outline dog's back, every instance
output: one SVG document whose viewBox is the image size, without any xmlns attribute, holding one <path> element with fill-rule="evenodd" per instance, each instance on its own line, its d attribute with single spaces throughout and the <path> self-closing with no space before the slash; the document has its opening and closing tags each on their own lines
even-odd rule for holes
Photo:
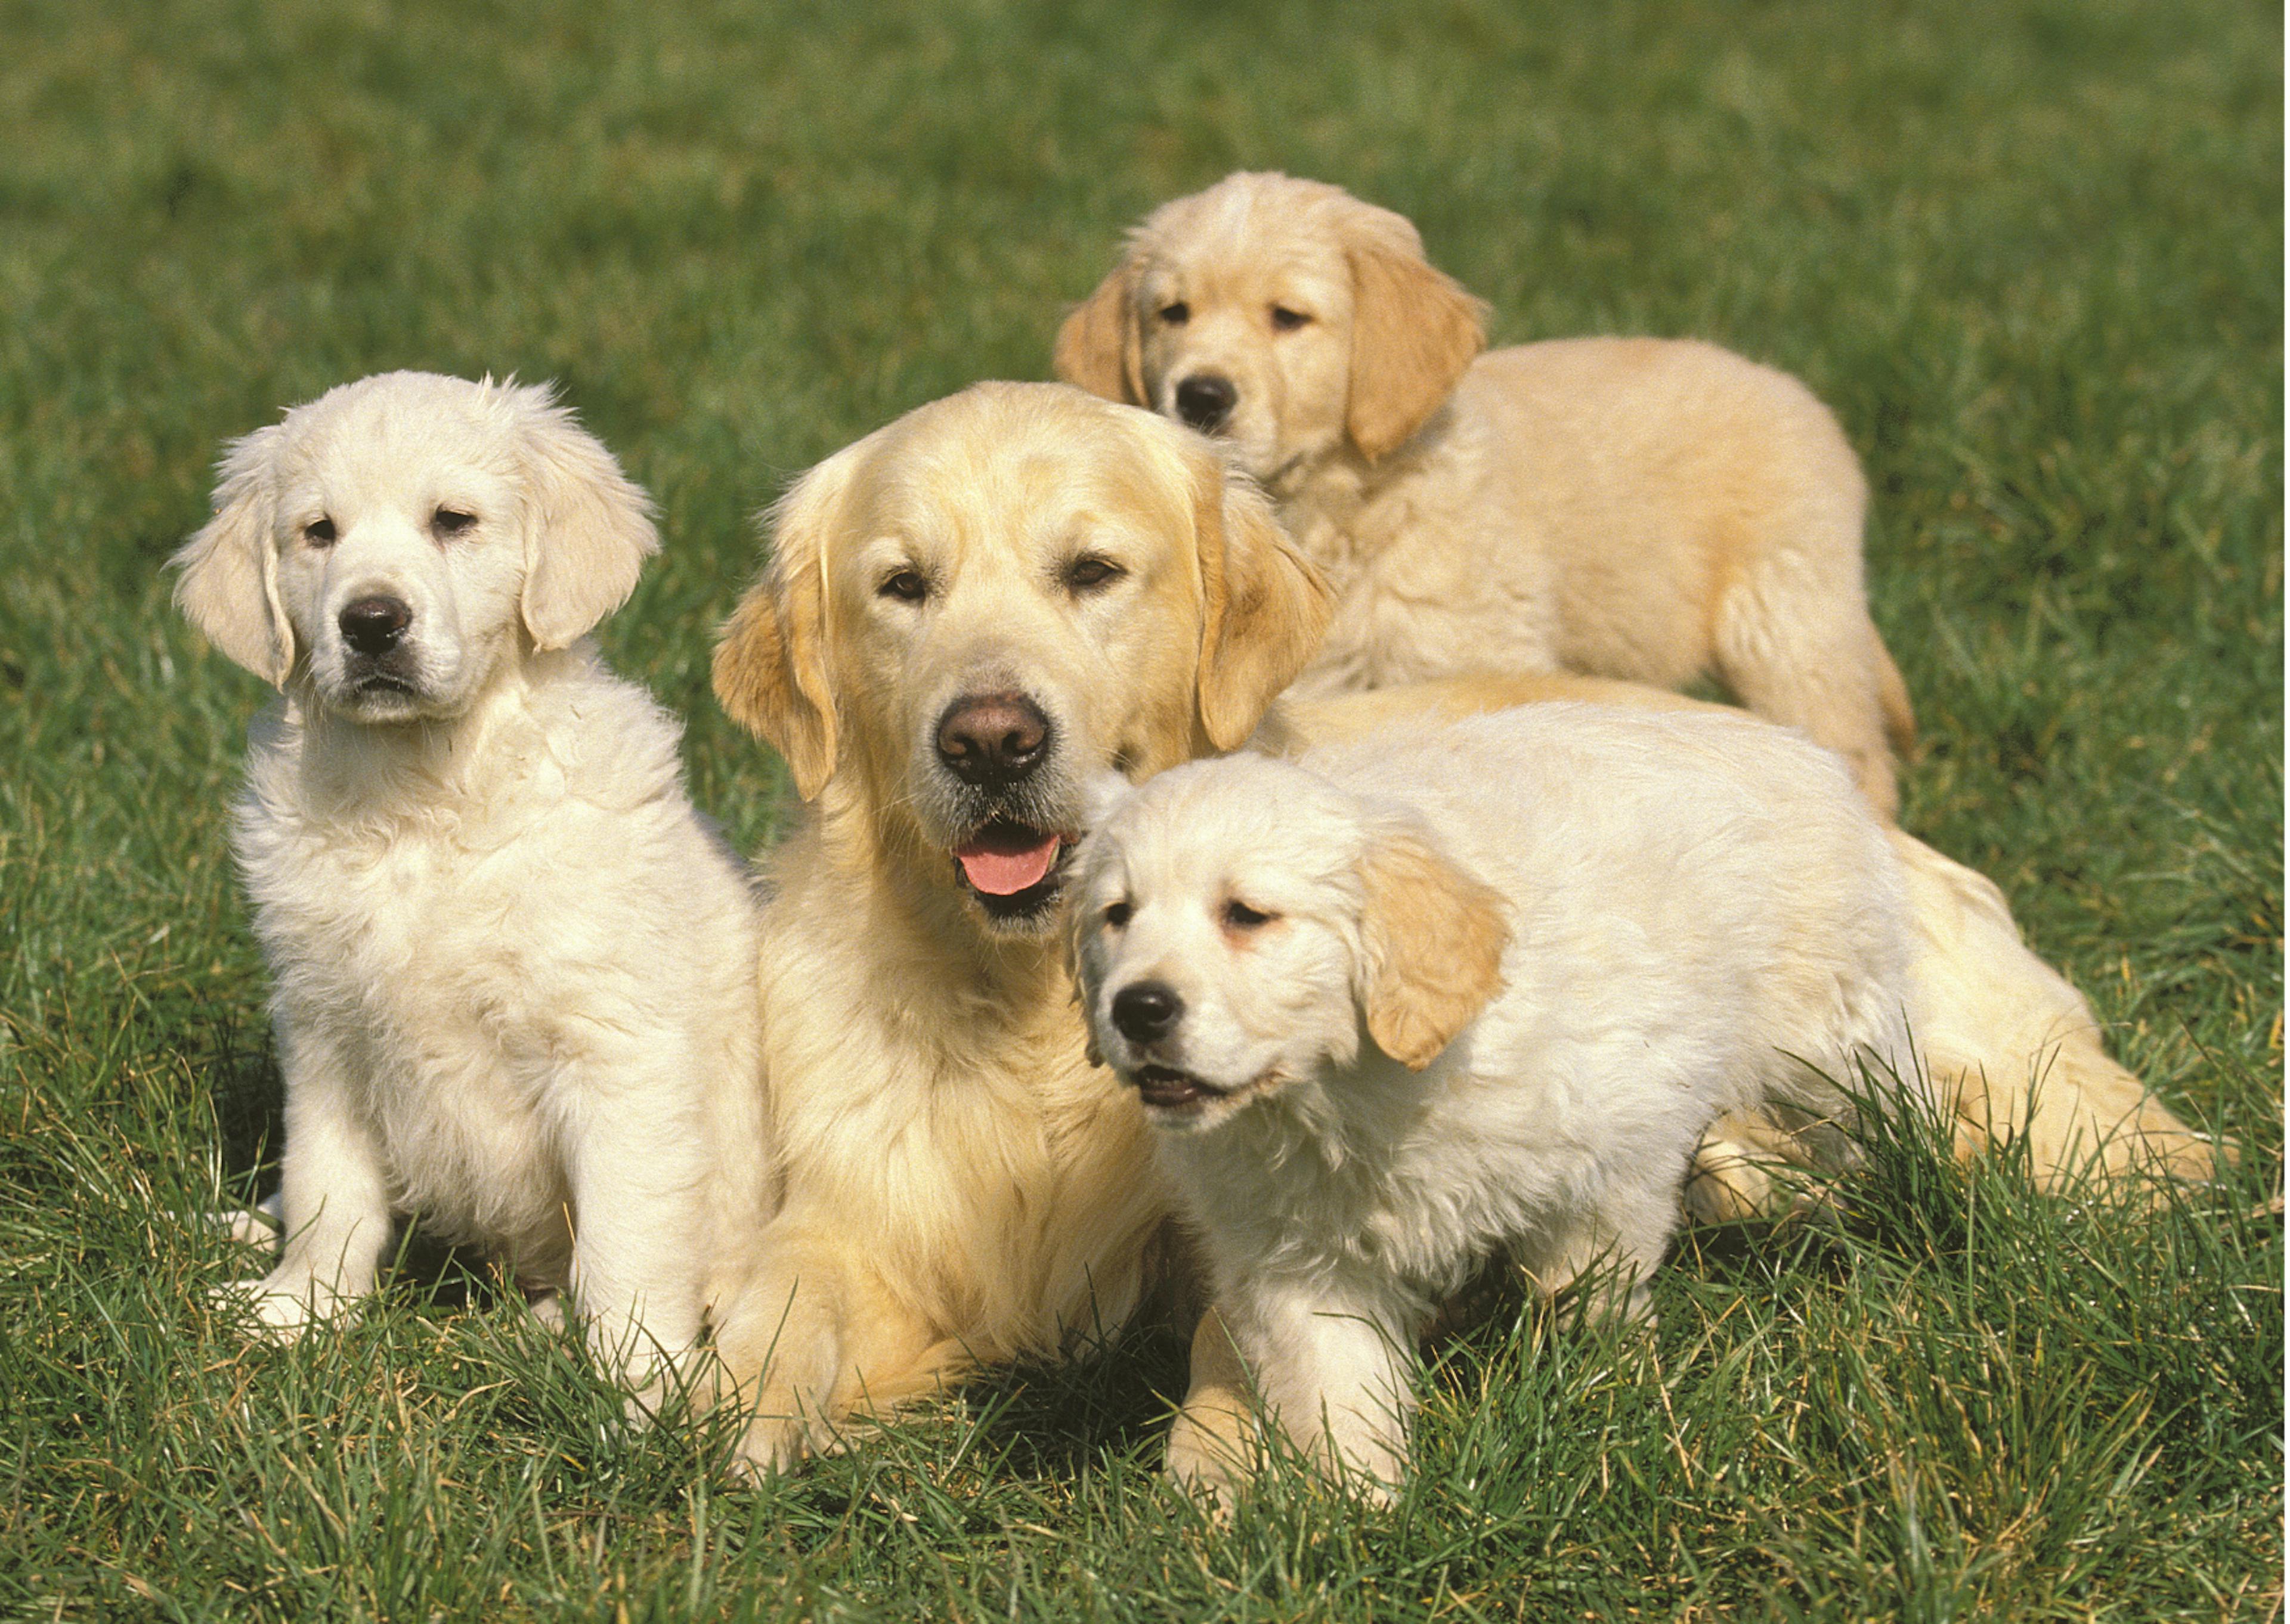
<svg viewBox="0 0 2290 1624">
<path fill-rule="evenodd" d="M 1726 1108 L 1766 1095 L 1830 1110 L 1837 1095 L 1790 1055 L 1839 1079 L 1860 1050 L 1903 1056 L 1902 990 L 1907 955 L 1904 895 L 1885 838 L 1838 757 L 1785 729 L 1716 711 L 1659 712 L 1579 704 L 1544 704 L 1466 720 L 1404 741 L 1391 736 L 1308 753 L 1303 763 L 1363 796 L 1399 803 L 1421 813 L 1468 870 L 1502 893 L 1516 910 L 1505 991 L 1484 1020 L 1542 1044 L 1567 1030 L 1587 1044 L 1621 1030 L 1659 1035 L 1677 1066 L 1726 1076 Z"/>
</svg>

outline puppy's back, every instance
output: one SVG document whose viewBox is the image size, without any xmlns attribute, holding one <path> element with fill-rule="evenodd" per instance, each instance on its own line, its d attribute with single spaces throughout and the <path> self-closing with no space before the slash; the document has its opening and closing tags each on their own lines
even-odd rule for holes
<svg viewBox="0 0 2290 1624">
<path fill-rule="evenodd" d="M 1685 1035 L 1737 1078 L 1741 1094 L 1771 1090 L 1824 1108 L 1834 1100 L 1819 1081 L 1774 1060 L 1798 1054 L 1836 1077 L 1859 1046 L 1898 1054 L 1906 946 L 1905 901 L 1896 864 L 1840 758 L 1789 730 L 1726 711 L 1649 711 L 1555 702 L 1472 718 L 1413 737 L 1390 733 L 1308 753 L 1304 764 L 1370 801 L 1402 804 L 1423 815 L 1456 859 L 1508 898 L 1516 914 L 1502 1005 L 1591 1030 L 1625 1027 Z"/>
</svg>

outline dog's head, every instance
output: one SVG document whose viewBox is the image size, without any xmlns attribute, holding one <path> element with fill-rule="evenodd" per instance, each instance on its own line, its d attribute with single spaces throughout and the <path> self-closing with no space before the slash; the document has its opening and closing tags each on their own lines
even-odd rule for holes
<svg viewBox="0 0 2290 1624">
<path fill-rule="evenodd" d="M 813 468 L 772 511 L 770 565 L 726 625 L 715 656 L 715 687 L 729 715 L 780 748 L 806 800 L 831 786 L 962 894 L 991 932 L 1036 936 L 1049 929 L 1091 781 L 1109 769 L 1133 779 L 1243 740 L 1317 646 L 1328 612 L 1326 588 L 1279 530 L 1262 495 L 1206 442 L 1172 423 L 1055 385 L 986 384 L 917 410 Z"/>
<path fill-rule="evenodd" d="M 1073 924 L 1077 974 L 1096 1052 L 1138 1091 L 1158 1127 L 1193 1132 L 1225 1122 L 1253 1102 L 1317 1084 L 1329 1066 L 1349 1067 L 1358 1059 L 1362 1028 L 1381 1052 L 1413 1071 L 1426 1068 L 1498 991 L 1509 927 L 1501 898 L 1446 858 L 1420 819 L 1401 809 L 1373 804 L 1293 764 L 1247 755 L 1181 767 L 1157 778 L 1110 809 L 1081 850 Z"/>
<path fill-rule="evenodd" d="M 221 463 L 212 519 L 176 554 L 178 602 L 190 620 L 228 656 L 276 686 L 299 680 L 319 705 L 357 722 L 390 723 L 457 716 L 521 648 L 556 649 L 575 641 L 625 600 L 657 541 L 646 497 L 546 388 L 398 372 L 341 386 L 230 445 Z"/>
<path fill-rule="evenodd" d="M 1070 313 L 1058 333 L 1054 363 L 1060 377 L 1104 396 L 1145 406 L 1228 439 L 1250 473 L 1273 487 L 1349 447 L 1372 462 L 1408 441 L 1447 397 L 1484 344 L 1483 306 L 1425 260 L 1419 234 L 1405 219 L 1328 185 L 1269 173 L 1244 172 L 1156 210 L 1133 234 L 1124 258 L 1090 298 Z"/>
</svg>

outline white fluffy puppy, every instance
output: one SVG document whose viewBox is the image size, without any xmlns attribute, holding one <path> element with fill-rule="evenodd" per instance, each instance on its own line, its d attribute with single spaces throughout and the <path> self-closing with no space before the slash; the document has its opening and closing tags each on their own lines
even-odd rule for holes
<svg viewBox="0 0 2290 1624">
<path fill-rule="evenodd" d="M 1751 709 L 1798 726 L 1849 757 L 1870 801 L 1889 818 L 1897 807 L 1893 753 L 1914 735 L 1908 694 L 1865 606 L 1862 552 L 1865 484 L 1854 453 L 1829 411 L 1800 381 L 1706 343 L 1610 337 L 1544 341 L 1484 354 L 1483 306 L 1429 262 L 1412 223 L 1330 185 L 1272 173 L 1243 172 L 1158 208 L 1135 229 L 1117 266 L 1060 328 L 1054 360 L 1060 378 L 1215 433 L 1276 500 L 1282 521 L 1338 595 L 1329 632 L 1300 692 L 1380 687 L 1431 677 L 1575 670 L 1676 687 L 1705 672 L 1720 676 Z"/>
<path fill-rule="evenodd" d="M 231 445 L 222 463 L 213 518 L 178 554 L 180 606 L 220 651 L 284 691 L 253 726 L 233 840 L 275 982 L 272 1007 L 285 1084 L 283 1257 L 268 1277 L 246 1288 L 263 1323 L 289 1332 L 370 1291 L 396 1212 L 499 1255 L 530 1291 L 569 1286 L 593 1350 L 635 1381 L 692 1344 L 703 1324 L 710 1216 L 763 1201 L 754 908 L 743 868 L 690 805 L 680 780 L 678 725 L 639 689 L 605 671 L 585 633 L 624 600 L 657 542 L 646 497 L 547 389 L 399 372 L 342 386 Z"/>
<path fill-rule="evenodd" d="M 1721 1111 L 1773 1101 L 1836 1114 L 1846 1105 L 1830 1080 L 1908 1057 L 1903 1016 L 1910 946 L 1905 892 L 1886 836 L 1835 756 L 1746 716 L 1549 704 L 1313 752 L 1298 764 L 1243 756 L 1172 769 L 1121 802 L 1082 849 L 1075 925 L 1085 1005 L 1101 1055 L 1141 1096 L 1162 1156 L 1209 1255 L 1216 1306 L 1269 1412 L 1300 1444 L 1389 1484 L 1403 1470 L 1410 1355 L 1439 1305 L 1503 1248 L 1549 1292 L 1603 1260 L 1634 1314 L 1680 1220 L 1680 1190 L 1698 1138 Z M 1216 1484 L 1236 1469 L 1199 1417 L 1172 1436 L 1171 1470 Z"/>
</svg>

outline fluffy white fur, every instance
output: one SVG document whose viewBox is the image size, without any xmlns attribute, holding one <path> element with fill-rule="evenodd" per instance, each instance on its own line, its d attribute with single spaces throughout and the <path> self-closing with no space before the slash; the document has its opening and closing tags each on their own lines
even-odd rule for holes
<svg viewBox="0 0 2290 1624">
<path fill-rule="evenodd" d="M 2021 945 L 1990 886 L 1875 820 L 1834 756 L 1783 729 L 1706 708 L 1661 712 L 1553 703 L 1312 751 L 1295 763 L 1239 756 L 1167 772 L 1115 806 L 1082 849 L 1075 901 L 1080 985 L 1097 1046 L 1145 1102 L 1162 1159 L 1207 1248 L 1229 1370 L 1204 1372 L 1218 1350 L 1196 1342 L 1195 1389 L 1170 1443 L 1171 1471 L 1218 1487 L 1246 1468 L 1238 1354 L 1271 1414 L 1301 1443 L 1387 1485 L 1403 1470 L 1412 1349 L 1444 1301 L 1494 1252 L 1507 1250 L 1546 1292 L 1604 1259 L 1634 1312 L 1671 1238 L 1695 1141 L 1721 1113 L 1774 1104 L 1834 1119 L 1846 1106 L 1829 1083 L 1867 1063 L 1943 1091 L 2025 1078 L 2046 1046 L 2078 1041 L 2067 1024 L 2082 1002 Z M 2072 1166 L 2109 1136 L 2155 1133 L 2206 1169 L 2208 1149 L 2131 1091 L 2078 1067 L 2037 1147 Z"/>
<path fill-rule="evenodd" d="M 777 1467 L 833 1441 L 845 1417 L 931 1392 L 975 1363 L 1045 1353 L 1124 1322 L 1144 1290 L 1165 1204 L 1136 1102 L 1089 1064 L 1059 932 L 1068 849 L 1082 827 L 1087 786 L 1109 770 L 1137 777 L 1242 741 L 1310 652 L 1325 616 L 1324 588 L 1275 526 L 1264 499 L 1204 441 L 1177 425 L 1055 385 L 984 384 L 913 412 L 810 470 L 773 512 L 771 564 L 724 630 L 714 676 L 727 711 L 781 749 L 810 809 L 771 860 L 762 954 L 765 1070 L 785 1204 L 749 1244 L 749 1277 L 718 1322 L 717 1348 L 754 1417 L 741 1450 L 751 1467 Z M 973 782 L 941 746 L 949 717 L 981 700 L 1038 714 L 1043 741 L 1024 773 Z M 1032 865 L 1016 890 L 977 854 L 982 831 Z"/>
<path fill-rule="evenodd" d="M 692 1346 L 702 1327 L 715 1220 L 756 1221 L 769 1172 L 757 1079 L 755 907 L 742 867 L 693 811 L 682 788 L 677 724 L 641 691 L 606 672 L 585 634 L 624 599 L 657 543 L 645 497 L 546 389 L 398 372 L 340 387 L 228 449 L 211 522 L 178 555 L 183 611 L 224 652 L 284 691 L 253 726 L 233 841 L 275 982 L 272 1006 L 285 1087 L 282 1258 L 268 1277 L 244 1288 L 262 1324 L 290 1333 L 369 1292 L 396 1213 L 498 1255 L 530 1291 L 568 1287 L 593 1350 L 635 1381 Z M 352 634 L 379 604 L 404 611 L 402 628 Z"/>
<path fill-rule="evenodd" d="M 1300 688 L 1312 692 L 1462 675 L 1575 670 L 1674 687 L 1713 672 L 1755 710 L 1797 726 L 1847 756 L 1870 801 L 1889 818 L 1896 807 L 1894 754 L 1914 736 L 1908 695 L 1866 610 L 1862 545 L 1866 489 L 1855 456 L 1827 409 L 1798 380 L 1702 342 L 1601 338 L 1541 342 L 1485 354 L 1481 305 L 1426 260 L 1414 227 L 1332 186 L 1269 173 L 1242 173 L 1159 208 L 1135 230 L 1119 264 L 1060 329 L 1055 363 L 1063 380 L 1214 429 L 1276 499 L 1282 520 L 1338 592 L 1329 637 Z"/>
</svg>

